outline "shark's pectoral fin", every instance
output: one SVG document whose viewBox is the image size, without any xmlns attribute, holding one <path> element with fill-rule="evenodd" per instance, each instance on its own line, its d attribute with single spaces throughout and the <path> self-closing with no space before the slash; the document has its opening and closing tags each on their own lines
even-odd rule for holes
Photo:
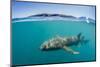
<svg viewBox="0 0 100 67">
<path fill-rule="evenodd" d="M 63 49 L 73 54 L 79 54 L 79 52 L 75 51 L 69 47 L 65 46 L 64 45 Z"/>
</svg>

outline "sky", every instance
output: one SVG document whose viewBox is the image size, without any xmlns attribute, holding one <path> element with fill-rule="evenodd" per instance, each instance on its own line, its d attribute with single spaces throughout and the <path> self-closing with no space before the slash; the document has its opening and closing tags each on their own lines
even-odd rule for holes
<svg viewBox="0 0 100 67">
<path fill-rule="evenodd" d="M 46 3 L 32 2 L 17 2 L 13 1 L 12 4 L 12 18 L 17 18 L 26 17 L 32 15 L 43 13 L 47 13 L 54 14 L 52 13 L 60 14 L 71 15 L 77 17 L 86 16 L 84 17 L 95 19 L 95 6 L 90 6 L 76 5 L 64 4 L 60 4 Z"/>
</svg>

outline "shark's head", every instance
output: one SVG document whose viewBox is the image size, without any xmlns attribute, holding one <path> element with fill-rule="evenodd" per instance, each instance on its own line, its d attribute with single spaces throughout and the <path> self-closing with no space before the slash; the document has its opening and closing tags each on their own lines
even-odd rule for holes
<svg viewBox="0 0 100 67">
<path fill-rule="evenodd" d="M 49 48 L 49 43 L 48 42 L 44 42 L 40 47 L 41 50 L 48 50 Z"/>
<path fill-rule="evenodd" d="M 54 45 L 51 45 L 51 42 L 47 41 L 45 41 L 40 47 L 41 50 L 43 51 L 47 51 L 57 49 L 52 47 Z"/>
<path fill-rule="evenodd" d="M 50 51 L 48 50 L 52 51 L 50 50 L 56 50 L 62 48 L 62 44 L 61 46 L 58 42 L 57 44 L 56 41 L 51 42 L 49 41 L 45 41 L 40 47 L 41 50 L 44 51 Z"/>
</svg>

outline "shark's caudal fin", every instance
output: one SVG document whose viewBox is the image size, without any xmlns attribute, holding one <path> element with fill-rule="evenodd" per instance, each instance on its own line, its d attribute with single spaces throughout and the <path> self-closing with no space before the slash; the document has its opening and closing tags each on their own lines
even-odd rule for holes
<svg viewBox="0 0 100 67">
<path fill-rule="evenodd" d="M 81 44 L 85 44 L 89 42 L 89 40 L 85 40 L 85 37 L 81 35 L 83 34 L 81 33 L 80 32 L 77 36 L 79 40 L 79 41 Z"/>
<path fill-rule="evenodd" d="M 81 38 L 82 32 L 81 34 L 80 32 L 77 36 L 80 41 Z"/>
</svg>

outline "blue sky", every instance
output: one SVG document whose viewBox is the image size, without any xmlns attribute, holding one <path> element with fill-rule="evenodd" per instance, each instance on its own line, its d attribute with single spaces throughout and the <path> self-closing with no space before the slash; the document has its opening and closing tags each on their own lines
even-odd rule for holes
<svg viewBox="0 0 100 67">
<path fill-rule="evenodd" d="M 51 13 L 49 14 L 55 13 L 68 15 L 72 15 L 78 17 L 84 16 L 87 17 L 94 19 L 95 19 L 95 6 L 83 6 L 75 5 L 71 5 L 65 4 L 67 5 L 61 4 L 54 4 L 42 3 L 28 2 L 15 2 L 15 0 L 12 4 L 12 18 L 16 18 L 25 17 L 36 14 L 45 13 Z"/>
</svg>

